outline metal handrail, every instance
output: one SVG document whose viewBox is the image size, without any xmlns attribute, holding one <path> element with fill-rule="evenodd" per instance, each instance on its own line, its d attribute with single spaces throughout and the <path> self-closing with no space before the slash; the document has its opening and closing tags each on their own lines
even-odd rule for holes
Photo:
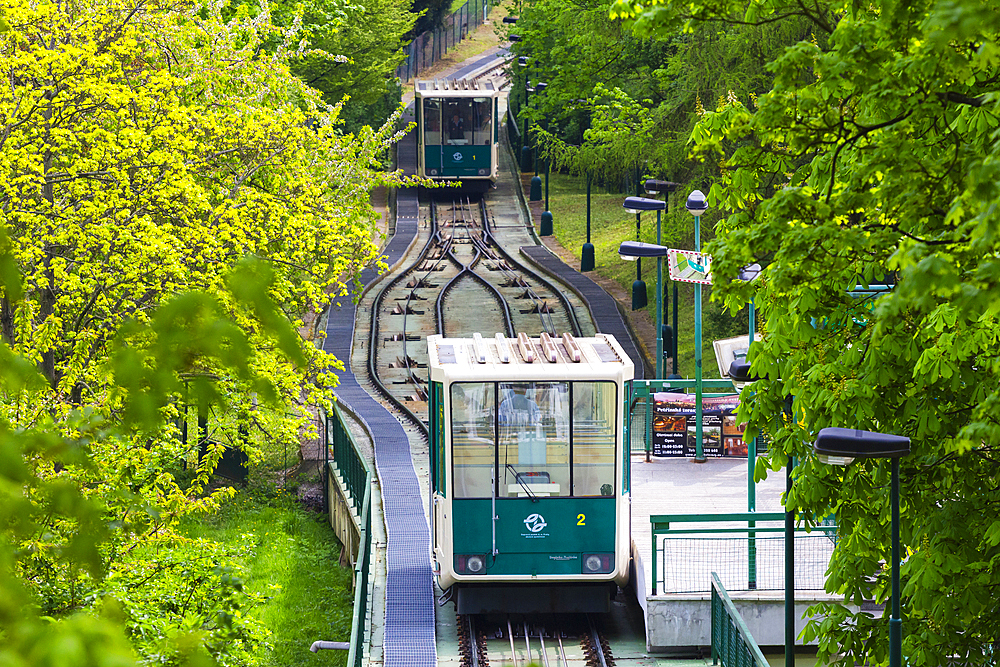
<svg viewBox="0 0 1000 667">
<path fill-rule="evenodd" d="M 652 580 L 651 585 L 652 595 L 657 595 L 657 586 L 659 581 L 658 536 L 677 535 L 706 535 L 738 533 L 747 535 L 748 551 L 748 577 L 752 588 L 756 588 L 757 574 L 756 542 L 758 533 L 784 533 L 784 526 L 758 526 L 757 522 L 783 522 L 786 516 L 784 512 L 735 512 L 712 514 L 670 514 L 650 516 L 652 554 Z M 745 522 L 747 526 L 709 528 L 709 527 L 677 529 L 671 527 L 671 523 L 719 523 L 722 522 Z M 815 530 L 836 542 L 837 525 L 831 517 L 815 524 Z M 811 514 L 800 514 L 796 518 L 808 520 Z M 803 532 L 812 532 L 813 526 L 806 526 Z"/>
<path fill-rule="evenodd" d="M 335 402 L 333 414 L 328 416 L 328 444 L 332 446 L 334 455 L 333 460 L 344 481 L 355 507 L 355 511 L 360 515 L 361 511 L 360 503 L 366 492 L 365 485 L 371 471 L 364 457 L 360 453 L 351 433 L 344 423 L 342 408 L 339 404 Z"/>
<path fill-rule="evenodd" d="M 634 379 L 633 385 L 636 398 L 657 392 L 661 392 L 671 388 L 694 388 L 698 382 L 694 379 Z M 725 388 L 730 390 L 717 396 L 734 395 L 732 380 L 725 378 L 705 378 L 700 381 L 703 387 Z M 705 398 L 711 395 L 705 393 Z"/>
<path fill-rule="evenodd" d="M 361 667 L 364 656 L 363 650 L 368 613 L 369 589 L 369 577 L 372 541 L 371 490 L 374 477 L 372 470 L 344 420 L 344 415 L 340 405 L 335 403 L 333 414 L 327 417 L 327 445 L 333 447 L 334 459 L 328 462 L 328 475 L 330 465 L 336 467 L 344 481 L 352 502 L 360 518 L 358 548 L 354 563 L 354 583 L 355 587 L 354 610 L 350 640 L 350 647 L 347 664 L 356 667 Z"/>
<path fill-rule="evenodd" d="M 657 536 L 661 535 L 683 533 L 715 533 L 736 532 L 747 533 L 749 540 L 755 540 L 757 532 L 783 532 L 783 528 L 774 528 L 756 527 L 756 521 L 783 521 L 786 514 L 779 512 L 747 512 L 740 513 L 682 515 L 678 514 L 668 515 L 650 515 L 652 551 L 652 594 L 656 596 L 658 579 Z M 734 528 L 709 528 L 697 530 L 683 530 L 671 529 L 670 523 L 730 522 L 732 521 L 747 521 L 747 527 Z M 751 577 L 755 579 L 755 559 L 751 559 Z"/>
<path fill-rule="evenodd" d="M 354 577 L 355 583 L 354 616 L 352 623 L 350 646 L 347 664 L 356 667 L 361 667 L 364 656 L 363 648 L 367 618 L 369 591 L 369 569 L 371 558 L 371 532 L 372 524 L 370 507 L 371 503 L 371 486 L 372 476 L 369 472 L 367 487 L 362 504 L 361 533 L 355 567 Z"/>
<path fill-rule="evenodd" d="M 713 665 L 721 663 L 723 667 L 769 667 L 767 661 L 716 573 L 712 571 L 711 624 L 711 646 Z"/>
</svg>

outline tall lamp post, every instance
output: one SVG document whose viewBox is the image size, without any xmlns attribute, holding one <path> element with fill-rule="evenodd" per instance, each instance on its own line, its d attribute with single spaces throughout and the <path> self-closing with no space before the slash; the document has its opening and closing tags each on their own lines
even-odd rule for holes
<svg viewBox="0 0 1000 667">
<path fill-rule="evenodd" d="M 747 512 L 756 512 L 756 492 L 754 476 L 757 453 L 757 437 L 747 443 L 748 450 L 747 455 Z M 745 384 L 755 381 L 757 377 L 751 377 L 749 361 L 734 361 L 730 364 L 729 375 L 737 391 L 741 392 Z M 750 589 L 756 589 L 756 537 L 753 535 L 748 538 L 749 584 Z M 760 264 L 754 263 L 741 268 L 738 273 L 738 280 L 745 282 L 751 282 L 760 276 L 762 269 Z M 751 296 L 749 304 L 748 341 L 748 351 L 755 338 L 755 319 L 754 300 Z M 748 522 L 748 527 L 755 527 L 755 522 Z"/>
<path fill-rule="evenodd" d="M 527 56 L 518 56 L 518 66 L 524 69 L 525 76 L 524 81 L 524 104 L 518 113 L 523 116 L 521 141 L 522 140 L 520 171 L 523 172 L 530 170 L 531 162 L 531 149 L 528 144 L 527 129 L 527 118 L 525 114 L 528 104 L 529 85 L 528 74 L 529 61 Z"/>
<path fill-rule="evenodd" d="M 675 323 L 672 329 L 668 326 L 665 313 L 660 326 L 661 336 L 664 342 L 662 347 L 669 347 L 669 350 L 661 349 L 660 354 L 665 356 L 668 352 L 672 359 L 673 372 L 671 378 L 678 377 L 677 370 L 676 313 L 678 302 L 676 284 L 674 286 L 674 300 L 673 305 L 675 316 Z M 647 194 L 655 196 L 661 193 L 665 195 L 664 216 L 669 212 L 669 195 L 677 189 L 678 183 L 654 179 L 644 181 L 644 188 Z M 656 244 L 662 245 L 661 227 L 659 214 L 658 213 L 656 240 Z M 658 373 L 658 378 L 662 378 L 663 374 Z M 658 273 L 658 282 L 660 277 Z"/>
<path fill-rule="evenodd" d="M 892 609 L 889 625 L 889 667 L 901 667 L 901 652 L 902 632 L 900 612 L 899 553 L 899 459 L 910 454 L 910 439 L 904 436 L 844 428 L 833 427 L 821 429 L 814 443 L 814 451 L 821 462 L 836 465 L 847 465 L 859 458 L 887 458 L 892 460 L 890 498 L 892 515 L 891 524 L 891 579 Z"/>
<path fill-rule="evenodd" d="M 703 393 L 702 380 L 702 323 L 701 300 L 701 284 L 694 284 L 695 301 L 695 384 L 696 396 L 695 400 L 696 418 L 696 452 L 695 461 L 701 463 L 706 461 L 703 449 L 703 416 L 702 397 Z M 704 194 L 699 190 L 695 190 L 688 197 L 686 203 L 686 210 L 695 218 L 694 237 L 695 251 L 700 253 L 700 218 L 708 208 Z"/>
<path fill-rule="evenodd" d="M 542 183 L 541 179 L 538 174 L 538 156 L 536 150 L 533 157 L 534 169 L 535 173 L 530 182 L 529 195 L 529 201 L 541 201 L 542 197 L 541 189 Z M 537 82 L 533 88 L 529 88 L 530 92 L 535 93 L 537 99 L 537 95 L 543 92 L 547 87 L 547 83 L 543 82 Z M 541 235 L 552 235 L 551 222 L 551 212 L 549 216 L 548 234 L 543 231 Z M 544 213 L 542 227 L 544 227 Z"/>
<path fill-rule="evenodd" d="M 661 244 L 646 244 L 638 242 L 625 242 L 620 245 L 619 255 L 624 259 L 632 261 L 644 256 L 657 257 L 656 308 L 656 329 L 657 335 L 656 346 L 655 378 L 659 379 L 663 378 L 663 338 L 662 315 L 662 261 L 667 251 Z M 640 197 L 627 197 L 623 205 L 627 212 L 638 214 L 642 212 L 655 210 L 657 214 L 657 240 L 660 241 L 661 213 L 666 207 L 665 202 L 653 199 Z"/>
<path fill-rule="evenodd" d="M 581 259 L 581 272 L 592 271 L 595 267 L 595 254 L 594 247 L 591 241 L 591 174 L 588 169 L 586 177 L 586 226 L 587 238 L 582 248 Z"/>
<path fill-rule="evenodd" d="M 757 453 L 757 438 L 753 438 L 748 444 L 748 511 L 755 511 L 756 498 L 755 497 L 754 472 Z M 738 383 L 750 381 L 749 363 L 742 363 L 734 361 L 730 368 L 730 376 L 739 391 L 743 388 Z M 738 280 L 745 282 L 751 282 L 760 276 L 762 269 L 761 264 L 754 263 L 741 268 L 738 273 Z M 748 334 L 748 351 L 755 339 L 755 303 L 752 296 L 749 303 Z"/>
</svg>

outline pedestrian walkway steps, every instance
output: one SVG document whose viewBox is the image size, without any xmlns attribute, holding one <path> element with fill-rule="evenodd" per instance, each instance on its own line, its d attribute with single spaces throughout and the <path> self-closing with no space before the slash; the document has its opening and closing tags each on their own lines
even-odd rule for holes
<svg viewBox="0 0 1000 667">
<path fill-rule="evenodd" d="M 635 367 L 635 376 L 639 379 L 644 378 L 644 367 L 643 358 L 634 341 L 621 315 L 613 298 L 592 280 L 569 266 L 544 246 L 521 246 L 520 252 L 546 271 L 572 286 L 587 304 L 599 332 L 613 335 L 629 355 Z"/>
<path fill-rule="evenodd" d="M 344 362 L 346 369 L 339 374 L 339 384 L 335 391 L 338 400 L 348 405 L 367 425 L 374 439 L 375 461 L 381 488 L 387 535 L 386 556 L 387 577 L 385 587 L 386 609 L 384 645 L 384 666 L 429 667 L 436 664 L 433 580 L 430 563 L 430 534 L 420 499 L 421 494 L 412 459 L 407 435 L 399 421 L 367 393 L 350 370 L 350 356 L 355 324 L 356 306 L 349 301 L 341 306 L 332 305 L 323 349 Z M 417 235 L 418 225 L 416 188 L 412 188 L 398 193 L 396 231 L 383 253 L 386 262 L 390 267 L 401 259 Z M 378 278 L 376 270 L 369 268 L 361 273 L 361 283 L 367 286 Z"/>
</svg>

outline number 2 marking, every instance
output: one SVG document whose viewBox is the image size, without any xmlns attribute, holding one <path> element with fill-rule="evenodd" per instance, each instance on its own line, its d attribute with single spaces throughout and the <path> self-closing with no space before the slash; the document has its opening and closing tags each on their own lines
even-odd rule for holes
<svg viewBox="0 0 1000 667">
<path fill-rule="evenodd" d="M 584 514 L 578 514 L 577 518 L 578 518 L 577 524 L 575 525 L 581 526 L 585 526 L 585 518 L 586 518 Z"/>
</svg>

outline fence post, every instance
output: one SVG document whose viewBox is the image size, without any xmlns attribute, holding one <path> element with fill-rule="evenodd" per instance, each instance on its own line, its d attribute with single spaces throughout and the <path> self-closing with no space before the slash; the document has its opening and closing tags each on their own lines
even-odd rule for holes
<svg viewBox="0 0 1000 667">
<path fill-rule="evenodd" d="M 330 507 L 328 474 L 329 466 L 328 416 L 325 409 L 320 409 L 319 414 L 321 421 L 319 432 L 320 440 L 324 453 L 324 464 L 322 473 L 320 477 L 323 488 L 323 493 L 324 511 L 329 517 Z"/>
<path fill-rule="evenodd" d="M 651 535 L 652 539 L 652 595 L 657 595 L 657 583 L 658 573 L 657 560 L 656 533 L 653 531 Z"/>
<path fill-rule="evenodd" d="M 645 404 L 646 411 L 645 418 L 645 441 L 644 445 L 646 457 L 646 462 L 651 462 L 652 438 L 652 429 L 653 413 L 655 409 L 655 402 L 650 388 L 647 392 Z"/>
</svg>

